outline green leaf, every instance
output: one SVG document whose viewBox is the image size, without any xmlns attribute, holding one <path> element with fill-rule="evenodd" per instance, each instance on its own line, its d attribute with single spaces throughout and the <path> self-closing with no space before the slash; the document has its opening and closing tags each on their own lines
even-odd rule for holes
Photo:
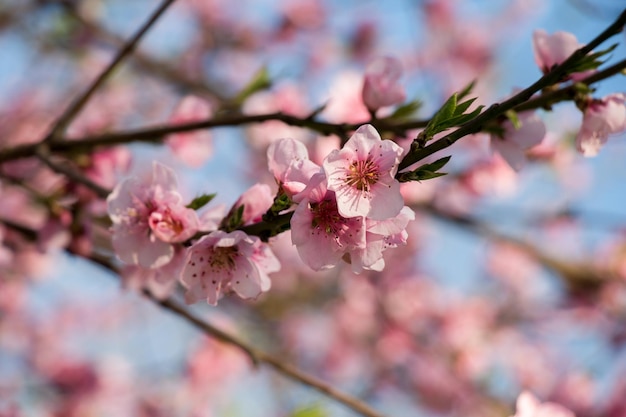
<svg viewBox="0 0 626 417">
<path fill-rule="evenodd" d="M 513 110 L 509 110 L 505 112 L 505 116 L 510 120 L 513 125 L 515 129 L 519 129 L 521 126 L 521 122 L 520 122 L 516 112 Z"/>
<path fill-rule="evenodd" d="M 447 120 L 451 118 L 455 113 L 457 105 L 457 93 L 454 93 L 443 105 L 438 111 L 432 118 L 426 127 L 424 131 L 424 135 L 427 139 L 427 140 L 436 134 L 446 129 L 445 125 Z"/>
<path fill-rule="evenodd" d="M 210 202 L 216 195 L 215 193 L 213 194 L 204 194 L 194 198 L 186 207 L 195 210 L 197 210 L 201 208 Z"/>
<path fill-rule="evenodd" d="M 228 214 L 222 221 L 220 225 L 220 229 L 222 229 L 227 232 L 231 232 L 231 231 L 235 230 L 243 225 L 243 215 L 245 204 L 243 204 L 240 206 L 231 208 L 230 212 Z"/>
<path fill-rule="evenodd" d="M 582 58 L 577 62 L 570 68 L 568 69 L 568 73 L 574 73 L 586 71 L 598 68 L 598 67 L 606 62 L 606 60 L 602 61 L 599 58 L 613 51 L 618 45 L 617 43 L 612 45 L 608 48 L 604 50 L 597 52 L 591 53 Z"/>
<path fill-rule="evenodd" d="M 295 410 L 291 415 L 291 417 L 327 417 L 328 415 L 326 411 L 322 407 L 318 405 L 315 405 Z"/>
<path fill-rule="evenodd" d="M 274 199 L 273 205 L 268 210 L 262 217 L 264 221 L 269 222 L 276 217 L 283 211 L 291 207 L 293 203 L 291 199 L 288 195 L 283 192 L 279 193 Z"/>
<path fill-rule="evenodd" d="M 419 181 L 431 179 L 447 175 L 447 173 L 437 172 L 447 164 L 451 158 L 451 156 L 447 156 L 431 163 L 422 165 L 414 170 L 412 171 L 399 174 L 398 179 L 399 182 Z"/>
<path fill-rule="evenodd" d="M 419 100 L 415 100 L 404 104 L 398 107 L 388 118 L 391 119 L 405 119 L 412 116 L 422 107 L 423 103 Z"/>
<path fill-rule="evenodd" d="M 471 120 L 481 113 L 480 112 L 485 107 L 481 105 L 471 113 L 464 114 L 448 119 L 446 129 L 452 127 L 461 125 Z"/>
<path fill-rule="evenodd" d="M 236 97 L 234 101 L 239 104 L 243 103 L 246 99 L 255 93 L 264 90 L 268 88 L 272 85 L 270 77 L 266 67 L 262 67 L 253 77 L 250 81 L 240 92 Z"/>
<path fill-rule="evenodd" d="M 457 115 L 462 115 L 471 105 L 476 99 L 477 98 L 474 98 L 467 100 L 459 104 L 455 110 L 454 114 Z"/>
<path fill-rule="evenodd" d="M 469 95 L 473 89 L 476 83 L 476 80 L 473 80 L 462 90 L 458 93 L 458 100 L 461 100 Z"/>
</svg>

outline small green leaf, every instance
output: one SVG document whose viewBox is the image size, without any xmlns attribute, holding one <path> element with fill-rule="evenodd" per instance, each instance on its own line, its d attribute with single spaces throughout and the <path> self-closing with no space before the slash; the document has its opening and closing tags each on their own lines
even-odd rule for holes
<svg viewBox="0 0 626 417">
<path fill-rule="evenodd" d="M 415 100 L 404 104 L 398 107 L 389 117 L 389 119 L 405 119 L 412 116 L 421 108 L 423 103 L 419 100 Z"/>
<path fill-rule="evenodd" d="M 313 405 L 315 406 L 310 406 L 303 408 L 298 409 L 291 413 L 291 417 L 327 417 L 328 415 L 326 411 L 322 407 L 318 405 Z"/>
<path fill-rule="evenodd" d="M 484 107 L 482 105 L 470 113 L 464 114 L 450 118 L 447 122 L 447 126 L 444 130 L 452 127 L 461 125 L 469 121 L 478 116 Z"/>
<path fill-rule="evenodd" d="M 451 157 L 452 156 L 446 156 L 428 164 L 425 164 L 419 167 L 418 170 L 420 169 L 432 171 L 437 171 L 442 168 L 450 161 Z"/>
<path fill-rule="evenodd" d="M 269 222 L 276 217 L 283 211 L 291 207 L 293 203 L 291 199 L 288 195 L 281 191 L 274 199 L 273 205 L 268 210 L 262 217 L 264 221 Z"/>
<path fill-rule="evenodd" d="M 469 95 L 473 89 L 476 83 L 476 80 L 473 80 L 462 90 L 458 93 L 458 100 L 461 100 Z"/>
<path fill-rule="evenodd" d="M 424 131 L 424 136 L 428 139 L 440 132 L 446 129 L 446 121 L 450 119 L 455 113 L 457 105 L 457 93 L 454 93 L 443 105 L 432 118 L 426 127 Z"/>
<path fill-rule="evenodd" d="M 471 105 L 476 99 L 477 98 L 474 98 L 467 100 L 459 104 L 455 110 L 455 115 L 460 115 L 464 113 Z"/>
<path fill-rule="evenodd" d="M 220 225 L 220 229 L 222 229 L 227 232 L 231 232 L 231 231 L 235 230 L 243 225 L 243 214 L 245 206 L 243 203 L 241 206 L 231 208 L 228 214 L 222 221 Z"/>
<path fill-rule="evenodd" d="M 186 207 L 195 210 L 197 210 L 201 208 L 210 202 L 216 195 L 215 193 L 213 194 L 204 194 L 194 198 Z"/>
<path fill-rule="evenodd" d="M 262 67 L 253 77 L 250 81 L 240 92 L 236 97 L 234 101 L 239 104 L 243 103 L 246 99 L 255 93 L 264 90 L 268 88 L 272 85 L 270 77 L 266 67 Z"/>
<path fill-rule="evenodd" d="M 447 156 L 431 163 L 422 165 L 414 170 L 412 171 L 399 174 L 398 179 L 399 182 L 419 181 L 431 179 L 446 175 L 448 173 L 438 172 L 437 171 L 442 168 L 448 163 L 452 156 Z"/>
<path fill-rule="evenodd" d="M 509 110 L 505 112 L 505 116 L 510 120 L 513 125 L 515 129 L 519 129 L 521 126 L 521 122 L 520 122 L 516 112 L 513 110 Z"/>
<path fill-rule="evenodd" d="M 582 72 L 598 68 L 598 67 L 606 62 L 599 59 L 601 57 L 613 51 L 618 45 L 617 43 L 612 45 L 608 48 L 604 50 L 597 52 L 591 53 L 582 58 L 577 62 L 570 68 L 568 69 L 568 73 L 573 73 Z"/>
</svg>

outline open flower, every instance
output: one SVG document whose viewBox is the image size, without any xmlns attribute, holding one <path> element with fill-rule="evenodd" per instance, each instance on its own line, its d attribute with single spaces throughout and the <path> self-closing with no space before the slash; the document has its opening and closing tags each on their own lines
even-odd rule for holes
<svg viewBox="0 0 626 417">
<path fill-rule="evenodd" d="M 112 230 L 112 243 L 117 256 L 126 263 L 149 268 L 157 268 L 169 263 L 175 253 L 172 243 L 186 241 L 198 231 L 199 223 L 195 211 L 184 206 L 181 195 L 177 192 L 177 181 L 174 172 L 169 168 L 155 161 L 151 177 L 142 179 L 134 177 L 125 180 L 118 184 L 107 199 L 108 213 L 113 223 Z"/>
<path fill-rule="evenodd" d="M 491 149 L 499 153 L 514 170 L 518 171 L 523 167 L 526 162 L 526 151 L 531 148 L 541 143 L 546 133 L 546 128 L 541 118 L 533 111 L 518 113 L 518 119 L 520 124 L 519 128 L 515 128 L 512 122 L 507 120 L 501 124 L 504 131 L 502 137 L 493 133 L 490 137 Z"/>
<path fill-rule="evenodd" d="M 220 295 L 233 291 L 242 298 L 246 299 L 255 298 L 262 292 L 269 290 L 271 283 L 268 273 L 279 271 L 281 265 L 268 246 L 260 241 L 257 237 L 248 235 L 240 230 L 229 233 L 219 230 L 203 237 L 189 248 L 185 264 L 181 274 L 181 281 L 187 289 L 186 302 L 190 304 L 205 298 L 210 305 L 216 305 Z"/>
<path fill-rule="evenodd" d="M 405 101 L 406 97 L 404 89 L 398 82 L 402 74 L 402 66 L 398 59 L 391 57 L 380 57 L 369 64 L 366 69 L 364 82 L 362 92 L 363 101 L 368 109 L 373 110 L 383 107 L 401 103 Z"/>
<path fill-rule="evenodd" d="M 586 108 L 584 112 L 582 126 L 576 138 L 576 145 L 579 152 L 588 157 L 597 155 L 601 147 L 607 142 L 609 135 L 621 132 L 626 130 L 626 108 L 625 101 L 626 95 L 620 93 L 609 95 L 601 99 L 591 100 Z"/>
<path fill-rule="evenodd" d="M 363 270 L 369 270 L 382 271 L 385 265 L 382 253 L 388 249 L 397 247 L 406 244 L 408 236 L 406 229 L 410 221 L 415 220 L 415 212 L 405 205 L 396 217 L 390 219 L 379 221 L 366 219 L 365 230 L 366 228 L 365 245 L 362 247 L 358 247 L 350 252 L 350 259 L 353 272 L 359 273 Z"/>
<path fill-rule="evenodd" d="M 323 173 L 315 174 L 306 189 L 301 193 L 302 198 L 291 220 L 292 235 L 292 242 L 296 247 L 301 258 L 305 263 L 314 270 L 328 269 L 336 266 L 347 252 L 354 249 L 364 247 L 365 243 L 365 230 L 363 217 L 346 218 L 339 213 L 337 201 L 334 192 L 327 190 L 325 177 Z"/>
<path fill-rule="evenodd" d="M 400 184 L 394 177 L 397 171 L 403 150 L 400 146 L 389 140 L 383 140 L 372 125 L 362 125 L 353 135 L 341 150 L 335 150 L 330 153 L 323 162 L 323 167 L 328 183 L 328 189 L 335 192 L 339 212 L 342 216 L 350 218 L 360 216 L 366 217 L 376 220 L 382 220 L 394 217 L 398 214 L 404 205 L 403 199 L 400 193 Z"/>
</svg>

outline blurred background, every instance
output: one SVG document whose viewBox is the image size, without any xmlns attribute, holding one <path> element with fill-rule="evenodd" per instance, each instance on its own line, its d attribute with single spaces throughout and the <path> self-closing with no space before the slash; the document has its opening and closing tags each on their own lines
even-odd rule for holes
<svg viewBox="0 0 626 417">
<path fill-rule="evenodd" d="M 431 158 L 453 155 L 445 177 L 404 185 L 403 194 L 418 216 L 410 226 L 408 246 L 386 252 L 386 271 L 353 275 L 345 265 L 317 274 L 301 263 L 287 233 L 270 241 L 283 266 L 273 277 L 273 289 L 252 302 L 226 297 L 215 307 L 197 303 L 189 308 L 216 325 L 357 396 L 388 416 L 507 416 L 514 413 L 514 400 L 526 388 L 543 400 L 557 401 L 581 416 L 626 417 L 626 161 L 626 136 L 614 135 L 596 158 L 583 158 L 572 146 L 583 115 L 571 102 L 540 113 L 549 130 L 543 144 L 529 152 L 530 163 L 518 173 L 490 151 L 488 135 L 472 135 Z M 532 30 L 569 31 L 585 44 L 609 25 L 622 11 L 622 1 L 551 0 L 471 1 L 178 0 L 70 126 L 68 136 L 75 138 L 165 124 L 182 97 L 192 94 L 208 100 L 215 115 L 283 112 L 304 118 L 325 104 L 319 118 L 334 123 L 362 123 L 370 118 L 359 97 L 366 63 L 381 55 L 401 59 L 408 100 L 420 100 L 416 119 L 427 119 L 449 96 L 475 79 L 477 101 L 488 106 L 542 76 L 533 59 Z M 21 238 L 9 227 L 3 227 L 0 257 L 0 416 L 351 416 L 354 412 L 264 367 L 255 369 L 241 351 L 214 341 L 136 292 L 143 287 L 158 295 L 167 290 L 130 273 L 120 277 L 78 255 L 82 248 L 113 257 L 106 236 L 106 214 L 103 205 L 29 159 L 0 166 L 0 220 L 39 231 L 36 243 Z M 152 0 L 0 0 L 0 149 L 40 140 L 67 104 L 93 80 L 158 4 Z M 185 199 L 204 193 L 218 193 L 209 206 L 232 205 L 239 195 L 258 181 L 275 186 L 264 153 L 270 142 L 287 136 L 303 141 L 318 164 L 339 139 L 272 121 L 210 130 L 211 157 L 192 167 L 161 143 L 131 143 L 112 152 L 110 165 L 98 171 L 92 154 L 76 152 L 72 160 L 106 189 L 130 175 L 140 174 L 156 159 L 175 169 Z M 625 90 L 623 75 L 596 84 L 595 98 Z M 54 225 L 69 206 L 75 233 L 70 238 L 55 233 Z M 253 94 L 240 95 L 262 70 L 272 85 Z M 609 64 L 625 57 L 624 32 L 602 46 L 620 43 L 610 56 Z M 398 142 L 416 137 L 413 130 Z"/>
</svg>

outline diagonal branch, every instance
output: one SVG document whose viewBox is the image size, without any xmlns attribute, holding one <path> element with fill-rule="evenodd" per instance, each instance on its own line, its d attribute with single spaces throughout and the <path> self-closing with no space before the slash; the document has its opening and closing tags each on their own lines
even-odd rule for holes
<svg viewBox="0 0 626 417">
<path fill-rule="evenodd" d="M 562 63 L 551 70 L 530 86 L 502 103 L 496 103 L 470 121 L 462 125 L 458 129 L 425 147 L 407 155 L 401 163 L 399 169 L 401 170 L 437 152 L 450 146 L 462 137 L 479 132 L 486 122 L 494 119 L 519 105 L 530 100 L 535 93 L 560 81 L 567 75 L 569 68 L 589 53 L 597 46 L 609 38 L 621 32 L 626 22 L 626 10 L 624 10 L 618 18 L 605 30 L 589 43 L 576 51 Z"/>
<path fill-rule="evenodd" d="M 279 358 L 264 352 L 250 345 L 236 337 L 215 327 L 203 319 L 196 316 L 171 296 L 161 301 L 148 292 L 144 291 L 143 296 L 193 325 L 207 335 L 229 345 L 236 347 L 249 357 L 254 365 L 265 364 L 284 376 L 302 384 L 308 386 L 346 406 L 365 417 L 386 417 L 357 398 L 341 391 L 329 384 L 285 362 Z M 119 271 L 105 256 L 93 255 L 86 259 L 105 268 L 119 276 Z M 7 227 L 12 227 L 28 236 L 36 235 L 34 232 L 8 222 L 2 221 Z"/>
<path fill-rule="evenodd" d="M 67 127 L 78 114 L 91 97 L 97 90 L 107 79 L 121 62 L 131 53 L 139 41 L 175 0 L 164 0 L 160 6 L 153 13 L 150 17 L 128 41 L 118 52 L 114 59 L 87 89 L 71 103 L 54 125 L 51 131 L 45 140 L 48 141 L 55 141 L 62 135 Z"/>
</svg>

